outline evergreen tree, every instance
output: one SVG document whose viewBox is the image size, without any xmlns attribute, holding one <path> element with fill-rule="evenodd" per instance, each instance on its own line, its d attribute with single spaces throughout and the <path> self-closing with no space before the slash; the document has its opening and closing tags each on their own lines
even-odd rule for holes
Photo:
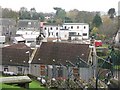
<svg viewBox="0 0 120 90">
<path fill-rule="evenodd" d="M 98 15 L 100 14 L 96 14 L 92 22 L 93 27 L 95 27 L 99 28 L 102 23 L 102 20 L 100 16 Z"/>
</svg>

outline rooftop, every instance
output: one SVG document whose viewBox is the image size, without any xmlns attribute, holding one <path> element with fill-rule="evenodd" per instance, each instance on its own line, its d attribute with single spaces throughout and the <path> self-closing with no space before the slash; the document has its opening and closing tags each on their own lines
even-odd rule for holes
<svg viewBox="0 0 120 90">
<path fill-rule="evenodd" d="M 61 62 L 62 64 L 66 64 L 66 60 L 68 60 L 74 63 L 75 63 L 78 56 L 84 60 L 86 63 L 88 60 L 88 59 L 90 51 L 89 44 L 82 44 L 66 43 L 50 42 L 43 42 L 40 48 L 39 47 L 36 53 L 34 58 L 33 59 L 32 63 L 37 64 L 50 64 L 48 65 L 53 64 L 58 64 L 59 61 L 59 63 Z M 56 62 L 53 62 L 54 59 Z"/>
</svg>

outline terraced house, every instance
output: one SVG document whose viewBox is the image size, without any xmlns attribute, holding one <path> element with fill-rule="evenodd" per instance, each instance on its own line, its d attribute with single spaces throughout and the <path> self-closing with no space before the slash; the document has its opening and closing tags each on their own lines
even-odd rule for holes
<svg viewBox="0 0 120 90">
<path fill-rule="evenodd" d="M 83 44 L 67 43 L 47 42 L 43 42 L 39 48 L 37 50 L 31 63 L 31 74 L 38 77 L 40 76 L 41 77 L 56 78 L 66 78 L 70 77 L 74 79 L 75 77 L 79 77 L 86 81 L 90 80 L 89 79 L 94 77 L 94 71 L 92 67 L 91 66 L 92 63 L 91 48 L 89 48 L 89 44 Z"/>
<path fill-rule="evenodd" d="M 37 77 L 47 77 L 51 79 L 54 78 L 63 78 L 65 79 L 70 78 L 74 79 L 78 77 L 88 82 L 90 78 L 93 78 L 95 73 L 95 69 L 93 67 L 95 64 L 94 60 L 93 62 L 92 49 L 89 44 L 70 43 L 54 42 L 43 42 L 39 45 L 41 46 L 34 49 L 34 50 L 30 48 L 23 43 L 19 44 L 14 44 L 10 46 L 4 47 L 2 49 L 2 62 L 1 71 L 13 72 L 19 74 L 31 74 Z"/>
<path fill-rule="evenodd" d="M 29 54 L 26 53 L 28 50 L 31 54 L 32 52 L 32 50 L 27 46 L 23 43 L 24 44 L 14 44 L 10 46 L 5 46 L 7 47 L 0 48 L 2 52 L 1 54 L 2 56 L 2 61 L 0 62 L 2 62 L 0 66 L 0 68 L 1 66 L 0 71 L 5 72 L 12 72 L 18 74 L 24 74 L 24 75 L 29 73 L 29 63 L 28 65 L 29 58 Z"/>
</svg>

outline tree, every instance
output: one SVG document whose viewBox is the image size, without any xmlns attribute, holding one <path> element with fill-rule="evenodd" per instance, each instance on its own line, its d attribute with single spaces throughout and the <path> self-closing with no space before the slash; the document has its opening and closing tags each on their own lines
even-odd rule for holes
<svg viewBox="0 0 120 90">
<path fill-rule="evenodd" d="M 110 8 L 108 11 L 108 14 L 111 19 L 113 19 L 116 14 L 116 12 L 114 8 Z"/>
<path fill-rule="evenodd" d="M 97 27 L 94 27 L 91 32 L 90 35 L 95 37 L 96 38 L 99 31 Z"/>
<path fill-rule="evenodd" d="M 118 29 L 118 20 L 116 16 L 114 19 L 114 21 L 110 19 L 108 15 L 104 15 L 103 17 L 102 15 L 102 21 L 103 21 L 101 26 L 99 28 L 100 31 L 98 31 L 102 34 L 106 35 L 106 39 L 107 37 L 108 39 L 113 37 L 113 36 Z"/>
<path fill-rule="evenodd" d="M 66 13 L 66 18 L 67 16 L 70 20 L 71 18 L 71 21 L 75 23 L 77 20 L 76 16 L 77 18 L 79 11 L 80 10 L 75 9 L 74 10 L 70 10 L 70 11 Z"/>
<path fill-rule="evenodd" d="M 39 19 L 38 13 L 37 13 L 35 8 L 31 8 L 30 11 L 30 15 L 32 20 L 35 20 Z"/>
<path fill-rule="evenodd" d="M 19 11 L 19 18 L 22 19 L 30 19 L 31 17 L 30 12 L 26 10 L 28 9 L 24 7 L 21 7 Z"/>
<path fill-rule="evenodd" d="M 18 12 L 16 12 L 10 9 L 4 8 L 2 8 L 2 18 L 12 18 L 17 19 L 18 17 Z"/>
<path fill-rule="evenodd" d="M 54 10 L 56 10 L 55 21 L 58 22 L 59 20 L 59 23 L 63 23 L 64 20 L 66 16 L 66 13 L 64 9 L 57 7 L 55 7 Z"/>
<path fill-rule="evenodd" d="M 100 26 L 101 24 L 102 26 L 102 20 L 100 16 L 98 15 L 100 14 L 96 14 L 92 22 L 93 27 L 95 27 L 99 28 Z"/>
</svg>

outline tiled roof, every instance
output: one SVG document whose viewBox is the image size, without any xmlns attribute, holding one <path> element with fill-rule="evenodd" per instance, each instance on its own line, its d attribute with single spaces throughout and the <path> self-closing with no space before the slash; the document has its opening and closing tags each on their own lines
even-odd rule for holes
<svg viewBox="0 0 120 90">
<path fill-rule="evenodd" d="M 68 60 L 72 62 L 73 63 L 75 63 L 78 56 L 84 60 L 86 62 L 88 61 L 88 57 L 90 52 L 89 45 L 87 44 L 81 44 L 69 43 L 65 43 L 49 42 L 43 42 L 40 48 L 39 47 L 36 53 L 32 62 L 32 63 L 37 64 L 55 64 L 53 63 L 57 64 L 59 63 L 66 64 L 66 60 Z M 56 62 L 53 62 L 54 59 Z"/>
<path fill-rule="evenodd" d="M 2 49 L 2 64 L 5 65 L 26 65 L 24 66 L 28 65 L 29 55 L 29 54 L 25 52 L 30 51 L 30 55 L 32 52 L 32 50 L 30 48 L 23 44 L 14 44 L 16 45 L 12 45 L 7 47 L 0 48 Z"/>
<path fill-rule="evenodd" d="M 13 25 L 17 24 L 15 23 L 17 22 L 13 19 L 7 18 L 0 18 L 0 25 L 7 26 L 7 27 Z"/>
<path fill-rule="evenodd" d="M 20 44 L 14 44 L 6 47 L 6 48 L 17 49 L 29 49 L 31 48 L 26 45 L 27 44 L 22 43 L 18 43 Z"/>
</svg>

